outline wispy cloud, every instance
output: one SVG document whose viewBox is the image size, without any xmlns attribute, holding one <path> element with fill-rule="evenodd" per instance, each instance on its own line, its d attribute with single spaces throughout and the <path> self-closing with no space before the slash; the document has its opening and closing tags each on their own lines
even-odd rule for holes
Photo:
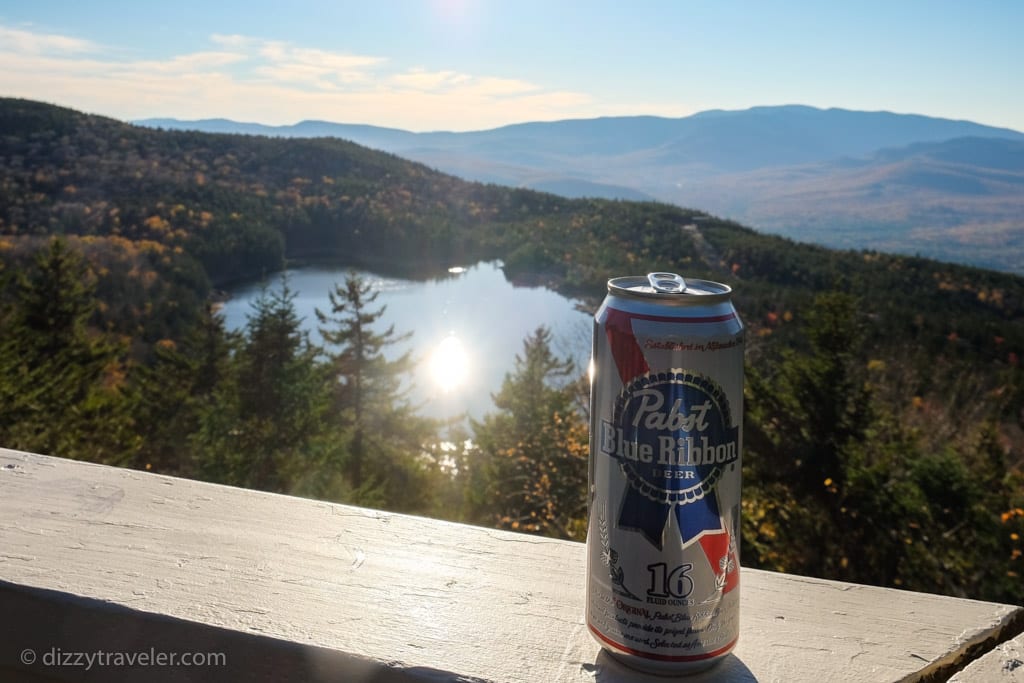
<svg viewBox="0 0 1024 683">
<path fill-rule="evenodd" d="M 252 70 L 253 74 L 269 81 L 296 86 L 309 86 L 327 91 L 335 91 L 344 86 L 372 82 L 376 68 L 384 64 L 386 60 L 380 57 L 337 53 L 317 49 L 301 48 L 277 41 L 265 41 L 258 45 L 256 53 L 266 61 Z"/>
<path fill-rule="evenodd" d="M 12 51 L 24 54 L 46 54 L 50 53 L 69 54 L 92 52 L 99 51 L 101 47 L 91 41 L 57 34 L 34 32 L 22 29 L 0 26 L 0 44 L 4 51 Z"/>
<path fill-rule="evenodd" d="M 388 82 L 395 87 L 423 91 L 435 91 L 460 86 L 472 80 L 471 76 L 450 70 L 436 71 L 429 71 L 421 67 L 417 67 L 404 72 L 391 75 Z"/>
<path fill-rule="evenodd" d="M 401 88 L 426 92 L 443 92 L 455 95 L 492 96 L 496 98 L 540 93 L 544 90 L 540 86 L 522 80 L 493 77 L 475 77 L 467 74 L 449 70 L 429 71 L 421 67 L 417 67 L 404 72 L 391 75 L 388 79 L 388 84 Z"/>
<path fill-rule="evenodd" d="M 210 35 L 210 41 L 224 48 L 241 49 L 248 47 L 255 41 L 252 38 L 236 34 L 215 34 Z"/>
<path fill-rule="evenodd" d="M 244 61 L 248 58 L 243 54 L 224 51 L 205 51 L 181 55 L 165 60 L 156 60 L 134 61 L 110 64 L 111 68 L 118 72 L 164 74 L 192 74 L 215 71 L 219 68 Z"/>
<path fill-rule="evenodd" d="M 579 116 L 594 100 L 585 93 L 552 89 L 529 81 L 508 77 L 398 64 L 383 56 L 319 49 L 244 35 L 212 34 L 207 48 L 162 59 L 131 59 L 129 49 L 103 46 L 73 37 L 0 26 L 0 93 L 49 101 L 125 119 L 165 116 L 184 118 L 224 117 L 275 124 L 311 118 L 394 126 L 417 130 L 484 128 L 519 121 Z"/>
</svg>

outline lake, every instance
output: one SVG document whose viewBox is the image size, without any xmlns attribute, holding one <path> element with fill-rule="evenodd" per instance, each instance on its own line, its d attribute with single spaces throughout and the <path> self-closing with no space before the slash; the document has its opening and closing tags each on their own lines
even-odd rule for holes
<svg viewBox="0 0 1024 683">
<path fill-rule="evenodd" d="M 493 262 L 452 269 L 445 276 L 421 281 L 381 275 L 363 270 L 356 270 L 379 295 L 371 310 L 387 306 L 374 331 L 382 332 L 393 324 L 396 334 L 412 332 L 412 338 L 386 353 L 391 359 L 410 349 L 417 360 L 412 399 L 424 416 L 449 419 L 465 413 L 477 420 L 494 409 L 491 394 L 499 390 L 505 374 L 513 369 L 516 355 L 522 352 L 524 338 L 542 324 L 552 329 L 555 352 L 561 357 L 571 357 L 582 373 L 589 359 L 593 314 L 577 310 L 575 302 L 545 288 L 513 286 L 505 277 L 499 263 Z M 314 309 L 329 311 L 328 292 L 352 269 L 342 266 L 308 266 L 285 271 L 297 296 L 293 304 L 315 343 L 321 343 Z M 262 288 L 259 281 L 232 288 L 222 310 L 228 330 L 243 329 Z M 279 283 L 279 275 L 269 282 L 273 288 Z"/>
</svg>

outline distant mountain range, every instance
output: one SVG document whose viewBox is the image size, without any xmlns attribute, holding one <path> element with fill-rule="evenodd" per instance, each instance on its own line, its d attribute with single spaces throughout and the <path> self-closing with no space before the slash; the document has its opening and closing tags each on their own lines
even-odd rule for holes
<svg viewBox="0 0 1024 683">
<path fill-rule="evenodd" d="M 677 119 L 642 116 L 524 123 L 484 131 L 419 133 L 373 126 L 306 121 L 290 126 L 269 126 L 218 119 L 191 121 L 148 119 L 135 123 L 151 127 L 286 137 L 338 137 L 424 163 L 463 178 L 535 189 L 571 197 L 588 196 L 628 199 L 655 199 L 705 210 L 770 232 L 838 247 L 871 248 L 925 256 L 1024 273 L 1024 133 L 967 122 L 913 115 L 778 105 L 738 111 L 708 111 Z"/>
</svg>

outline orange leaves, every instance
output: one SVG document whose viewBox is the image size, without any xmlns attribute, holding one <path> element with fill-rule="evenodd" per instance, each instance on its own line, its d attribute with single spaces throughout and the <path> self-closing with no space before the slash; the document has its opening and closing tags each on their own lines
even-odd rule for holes
<svg viewBox="0 0 1024 683">
<path fill-rule="evenodd" d="M 1024 549 L 1020 548 L 1021 533 L 1017 531 L 1011 531 L 1009 534 L 1009 540 L 1013 542 L 1017 547 L 1011 549 L 1010 561 L 1015 561 L 1024 557 Z M 1004 512 L 1000 514 L 1000 520 L 1004 525 L 1012 522 L 1018 519 L 1024 522 L 1024 509 L 1017 507 Z M 1021 525 L 1017 528 L 1024 527 L 1024 525 Z"/>
<path fill-rule="evenodd" d="M 786 323 L 789 323 L 793 321 L 794 317 L 793 313 L 788 310 L 781 312 L 770 310 L 764 315 L 764 324 L 770 327 L 778 327 Z"/>
<path fill-rule="evenodd" d="M 1015 518 L 1020 517 L 1024 517 L 1024 509 L 1017 507 L 1002 513 L 1001 512 L 1000 518 L 1001 522 L 1005 524 Z"/>
</svg>

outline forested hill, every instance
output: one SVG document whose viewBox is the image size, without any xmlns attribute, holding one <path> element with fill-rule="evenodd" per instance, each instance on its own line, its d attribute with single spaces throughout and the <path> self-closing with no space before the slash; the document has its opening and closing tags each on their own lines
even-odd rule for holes
<svg viewBox="0 0 1024 683">
<path fill-rule="evenodd" d="M 339 139 L 287 139 L 146 129 L 37 102 L 2 98 L 0 118 L 0 445 L 101 460 L 370 504 L 388 505 L 345 477 L 347 413 L 316 427 L 301 421 L 329 412 L 328 402 L 294 413 L 295 421 L 263 412 L 277 389 L 287 394 L 289 409 L 331 390 L 316 382 L 336 371 L 310 365 L 320 354 L 293 338 L 276 389 L 254 393 L 243 374 L 264 367 L 257 337 L 241 341 L 225 335 L 206 305 L 211 285 L 271 273 L 292 257 L 423 267 L 501 258 L 510 276 L 540 282 L 596 305 L 610 276 L 668 270 L 730 283 L 748 330 L 748 407 L 745 442 L 744 563 L 781 570 L 1001 599 L 1020 599 L 1024 502 L 1020 475 L 1024 414 L 1024 278 L 995 272 L 873 252 L 835 251 L 768 236 L 696 211 L 662 204 L 580 199 L 464 181 Z M 452 505 L 422 487 L 423 499 L 394 499 L 413 512 L 456 514 L 461 519 L 572 536 L 580 510 L 564 501 L 580 492 L 568 487 L 525 514 L 473 507 L 474 493 Z M 516 480 L 576 482 L 587 428 L 559 402 L 534 434 L 576 434 L 574 454 L 515 455 L 515 467 L 549 467 Z M 516 432 L 473 435 L 499 464 L 513 455 Z M 287 292 L 267 303 L 252 325 L 276 321 L 294 333 Z M 237 459 L 211 469 L 193 459 L 194 452 Z M 530 346 L 551 371 L 545 337 Z M 393 456 L 423 468 L 416 448 Z M 300 472 L 295 462 L 336 454 Z M 257 479 L 248 460 L 263 452 Z M 313 488 L 314 471 L 333 484 Z M 564 520 L 558 530 L 539 519 Z M 302 384 L 290 376 L 304 366 Z"/>
<path fill-rule="evenodd" d="M 342 261 L 458 263 L 484 258 L 503 258 L 511 273 L 538 276 L 565 292 L 600 299 L 607 276 L 666 268 L 734 283 L 754 325 L 773 312 L 781 315 L 818 291 L 837 287 L 855 293 L 891 333 L 933 349 L 954 333 L 967 353 L 992 358 L 1020 349 L 1024 336 L 1016 324 L 1024 310 L 1024 281 L 1017 277 L 916 259 L 869 253 L 832 251 L 758 233 L 693 211 L 660 204 L 568 199 L 538 192 L 465 182 L 400 158 L 335 139 L 288 139 L 147 129 L 38 102 L 5 98 L 0 101 L 0 225 L 6 250 L 22 251 L 43 235 L 80 235 L 95 253 L 108 248 L 161 250 L 162 263 L 174 258 L 180 277 L 194 257 L 213 284 L 268 273 L 281 268 L 287 257 L 335 258 Z"/>
</svg>

